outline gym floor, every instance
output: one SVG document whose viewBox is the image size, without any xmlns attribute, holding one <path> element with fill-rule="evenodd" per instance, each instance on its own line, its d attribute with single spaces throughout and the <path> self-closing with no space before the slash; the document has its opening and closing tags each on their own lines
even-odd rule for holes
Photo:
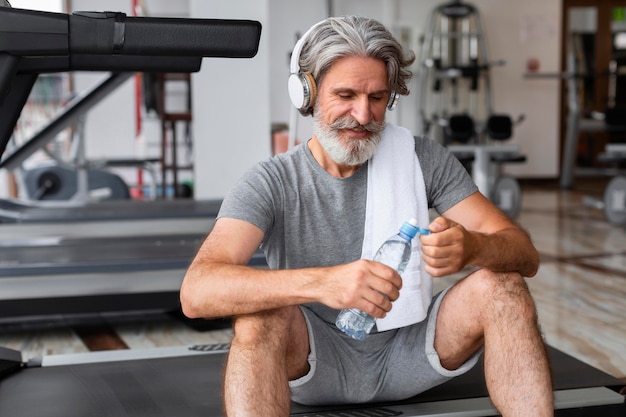
<svg viewBox="0 0 626 417">
<path fill-rule="evenodd" d="M 541 255 L 541 266 L 537 277 L 527 280 L 537 303 L 541 325 L 547 342 L 554 347 L 626 382 L 626 228 L 613 226 L 606 221 L 601 210 L 586 207 L 582 202 L 585 195 L 601 197 L 606 183 L 606 179 L 584 180 L 576 181 L 575 190 L 561 191 L 556 183 L 538 182 L 522 182 L 522 211 L 517 221 L 529 231 Z M 158 312 L 137 312 L 125 314 L 49 317 L 34 320 L 0 321 L 0 345 L 22 351 L 27 359 L 47 355 L 114 349 L 142 349 L 156 347 L 222 343 L 228 343 L 232 334 L 227 321 L 186 320 L 177 314 Z M 435 281 L 435 290 L 440 289 L 459 278 L 455 276 Z"/>
</svg>

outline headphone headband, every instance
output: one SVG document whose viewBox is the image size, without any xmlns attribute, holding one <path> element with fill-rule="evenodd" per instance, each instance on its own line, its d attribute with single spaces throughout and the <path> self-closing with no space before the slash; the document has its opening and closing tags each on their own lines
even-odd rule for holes
<svg viewBox="0 0 626 417">
<path fill-rule="evenodd" d="M 319 26 L 329 19 L 325 19 L 315 24 L 306 31 L 299 39 L 296 43 L 292 52 L 290 66 L 290 71 L 292 74 L 296 74 L 300 72 L 299 60 L 302 49 L 306 40 L 312 31 Z"/>
</svg>

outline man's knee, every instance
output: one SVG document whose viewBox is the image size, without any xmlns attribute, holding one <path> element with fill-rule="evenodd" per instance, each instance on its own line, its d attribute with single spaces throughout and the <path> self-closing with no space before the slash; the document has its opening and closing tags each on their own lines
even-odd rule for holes
<svg viewBox="0 0 626 417">
<path fill-rule="evenodd" d="M 300 326 L 305 325 L 304 320 L 300 311 L 297 307 L 289 307 L 263 311 L 257 313 L 238 316 L 233 321 L 233 343 L 249 344 L 253 346 L 258 346 L 261 344 L 275 341 L 281 343 L 287 338 Z"/>
<path fill-rule="evenodd" d="M 284 364 L 289 379 L 294 379 L 305 374 L 309 369 L 307 360 L 310 351 L 307 325 L 303 314 L 298 307 L 289 307 L 265 311 L 253 314 L 238 316 L 233 322 L 233 337 L 231 343 L 231 351 L 245 351 L 259 355 L 268 360 L 278 361 Z"/>
<path fill-rule="evenodd" d="M 472 295 L 476 301 L 480 300 L 481 304 L 486 309 L 499 315 L 507 313 L 517 315 L 520 319 L 525 318 L 534 321 L 536 320 L 536 308 L 531 294 L 526 283 L 526 279 L 518 273 L 511 272 L 507 273 L 501 273 L 480 269 L 468 277 L 468 284 L 470 284 Z"/>
</svg>

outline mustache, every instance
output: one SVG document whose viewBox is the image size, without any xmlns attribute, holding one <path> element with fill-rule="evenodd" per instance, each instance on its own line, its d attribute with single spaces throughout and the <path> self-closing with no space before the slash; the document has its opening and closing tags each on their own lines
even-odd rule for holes
<svg viewBox="0 0 626 417">
<path fill-rule="evenodd" d="M 364 125 L 362 125 L 357 121 L 349 117 L 342 117 L 329 124 L 328 126 L 333 129 L 361 129 L 366 131 L 370 133 L 379 133 L 383 130 L 385 126 L 385 122 L 377 122 L 373 120 Z"/>
</svg>

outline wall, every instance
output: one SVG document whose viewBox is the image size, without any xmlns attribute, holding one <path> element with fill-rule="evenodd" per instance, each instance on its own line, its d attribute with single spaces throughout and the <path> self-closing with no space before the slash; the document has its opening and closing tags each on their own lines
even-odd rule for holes
<svg viewBox="0 0 626 417">
<path fill-rule="evenodd" d="M 205 59 L 201 71 L 193 76 L 193 92 L 194 122 L 193 126 L 195 171 L 194 175 L 195 195 L 197 199 L 212 198 L 222 198 L 240 176 L 256 162 L 270 155 L 270 143 L 271 129 L 270 125 L 269 62 L 269 40 L 271 28 L 268 22 L 269 4 L 267 0 L 238 0 L 235 5 L 231 0 L 190 0 L 190 16 L 196 18 L 252 19 L 260 21 L 263 25 L 258 55 L 251 59 Z"/>
</svg>

